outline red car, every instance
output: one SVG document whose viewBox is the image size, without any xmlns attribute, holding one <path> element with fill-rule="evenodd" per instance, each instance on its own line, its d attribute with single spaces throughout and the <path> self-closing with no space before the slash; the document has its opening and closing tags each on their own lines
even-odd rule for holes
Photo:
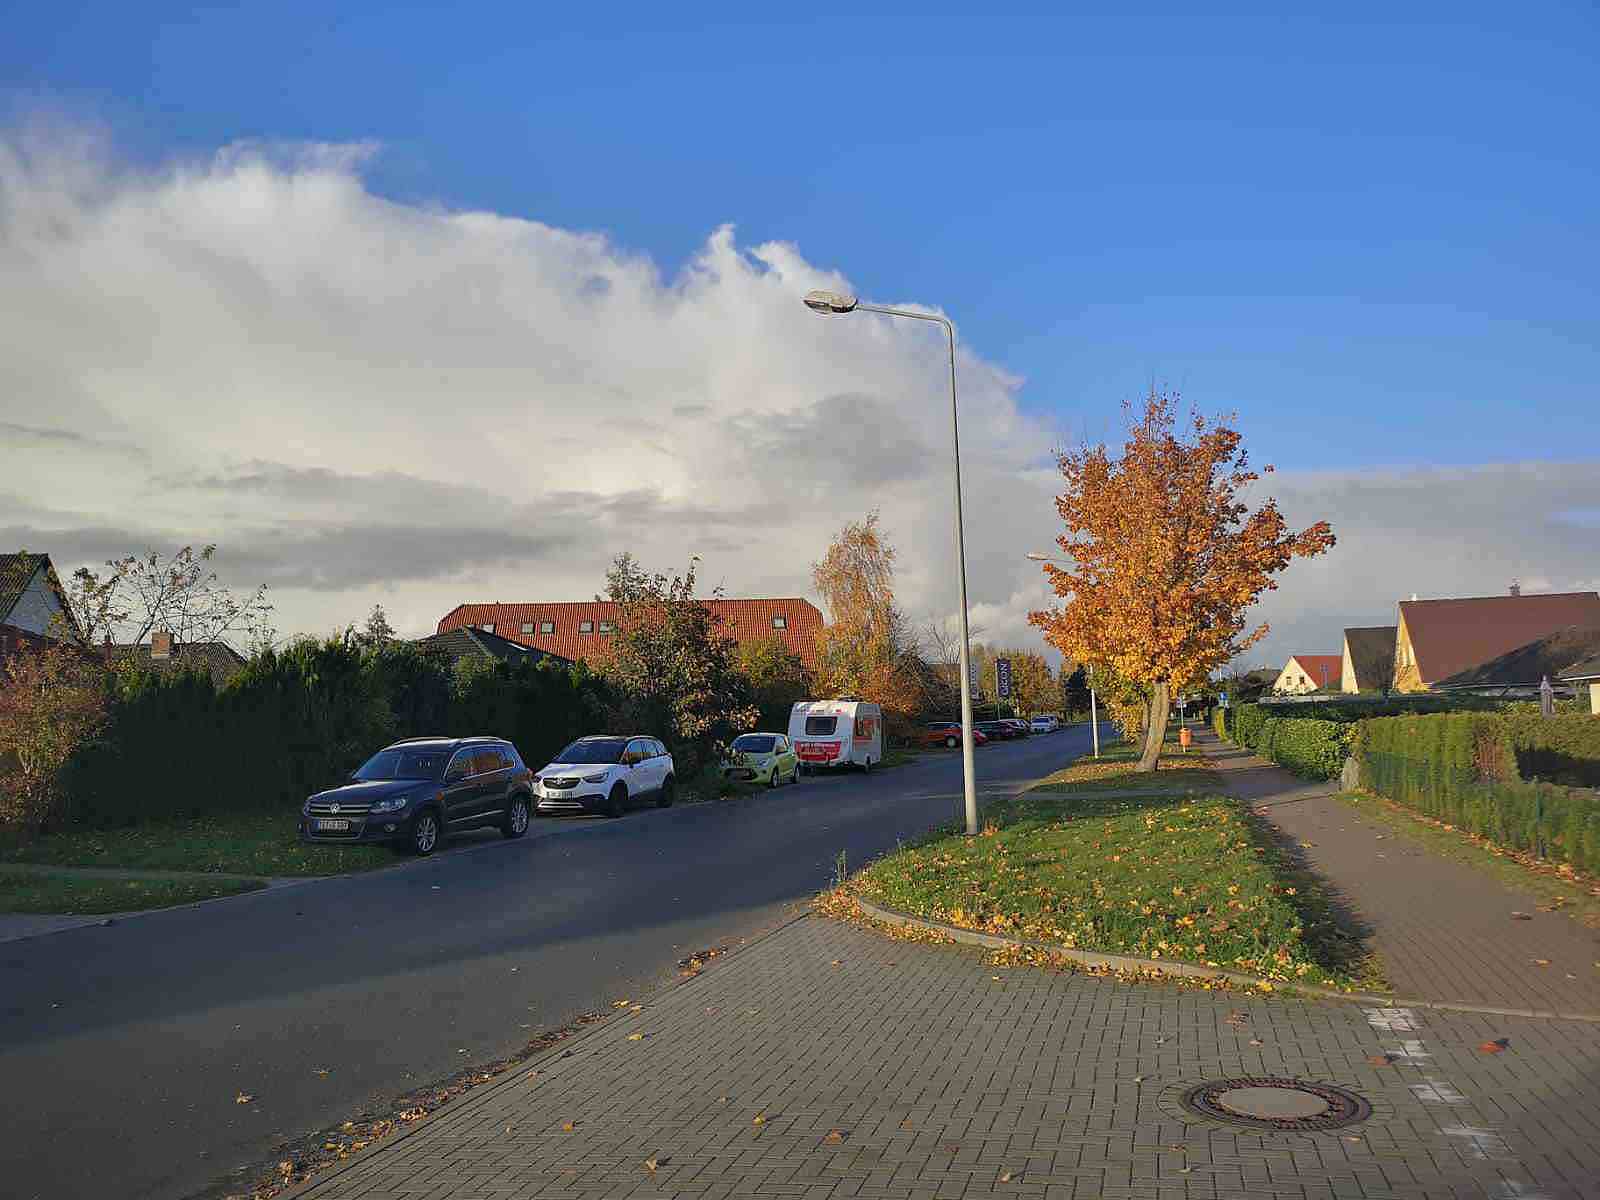
<svg viewBox="0 0 1600 1200">
<path fill-rule="evenodd" d="M 922 745 L 930 747 L 941 746 L 953 749 L 960 746 L 962 737 L 962 728 L 959 722 L 947 722 L 931 722 L 926 728 L 922 736 Z M 975 747 L 985 744 L 989 739 L 978 729 L 974 728 L 973 735 L 973 743 Z"/>
</svg>

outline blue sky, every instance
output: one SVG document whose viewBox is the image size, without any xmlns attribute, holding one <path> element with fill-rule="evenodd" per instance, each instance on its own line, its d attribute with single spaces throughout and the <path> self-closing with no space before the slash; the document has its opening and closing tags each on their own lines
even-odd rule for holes
<svg viewBox="0 0 1600 1200">
<path fill-rule="evenodd" d="M 792 240 L 813 263 L 843 270 L 874 298 L 942 303 L 983 356 L 1026 378 L 1020 401 L 1074 431 L 1109 432 L 1115 403 L 1157 381 L 1208 407 L 1238 408 L 1257 451 L 1287 469 L 1590 457 L 1600 366 L 1600 71 L 1600 18 L 1592 4 L 1403 6 L 1327 6 L 1328 16 L 1291 15 L 1271 5 L 1196 14 L 1194 5 L 1042 6 L 785 6 L 782 19 L 753 16 L 762 6 L 484 5 L 437 8 L 296 3 L 208 8 L 121 4 L 16 6 L 0 44 L 0 75 L 15 106 L 47 105 L 109 126 L 121 153 L 157 160 L 249 138 L 382 143 L 365 176 L 373 190 L 404 202 L 480 208 L 604 234 L 672 271 L 726 221 L 744 243 Z"/>
<path fill-rule="evenodd" d="M 61 3 L 12 7 L 0 49 L 0 546 L 49 549 L 64 569 L 133 551 L 215 541 L 228 582 L 272 587 L 283 631 L 331 629 L 383 602 L 403 633 L 425 633 L 458 602 L 590 596 L 612 554 L 630 548 L 663 568 L 703 554 L 705 579 L 741 596 L 807 593 L 810 563 L 840 524 L 877 508 L 900 551 L 899 598 L 915 619 L 949 620 L 954 596 L 940 356 L 926 329 L 812 318 L 795 298 L 840 276 L 870 299 L 943 306 L 964 340 L 962 442 L 973 616 L 992 640 L 1037 645 L 1026 614 L 1050 601 L 1031 551 L 1058 533 L 1049 450 L 1067 439 L 1117 437 L 1121 402 L 1166 385 L 1209 412 L 1232 410 L 1292 524 L 1330 519 L 1340 542 L 1326 557 L 1292 566 L 1257 611 L 1274 628 L 1251 661 L 1337 650 L 1342 627 L 1392 620 L 1398 598 L 1600 588 L 1600 319 L 1600 17 L 1592 4 L 1333 7 L 1105 6 L 792 6 L 470 5 L 441 9 L 288 3 L 230 8 Z"/>
</svg>

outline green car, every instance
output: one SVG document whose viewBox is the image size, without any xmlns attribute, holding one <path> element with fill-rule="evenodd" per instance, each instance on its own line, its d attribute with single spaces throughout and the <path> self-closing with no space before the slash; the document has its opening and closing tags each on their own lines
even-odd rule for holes
<svg viewBox="0 0 1600 1200">
<path fill-rule="evenodd" d="M 764 784 L 771 788 L 798 781 L 799 763 L 792 745 L 785 735 L 773 733 L 746 733 L 734 739 L 722 769 L 726 778 Z"/>
</svg>

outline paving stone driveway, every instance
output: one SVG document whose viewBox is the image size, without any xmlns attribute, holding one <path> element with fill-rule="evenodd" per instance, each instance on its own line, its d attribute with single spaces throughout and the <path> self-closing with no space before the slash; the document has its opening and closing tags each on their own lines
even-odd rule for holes
<svg viewBox="0 0 1600 1200">
<path fill-rule="evenodd" d="M 316 1200 L 359 1197 L 813 1197 L 954 1198 L 967 1196 L 1100 1197 L 1575 1197 L 1600 1195 L 1600 1027 L 1576 1023 L 1233 996 L 987 965 L 977 951 L 902 942 L 817 917 L 804 917 L 627 1015 L 618 1016 L 300 1191 Z M 1341 1132 L 1290 1135 L 1236 1130 L 1181 1116 L 1175 1097 L 1186 1086 L 1214 1078 L 1281 1074 L 1350 1087 L 1373 1103 L 1373 1119 Z M 1483 1054 L 1480 1043 L 1509 1038 L 1502 1053 Z"/>
<path fill-rule="evenodd" d="M 1260 758 L 1217 739 L 1208 729 L 1195 732 L 1199 748 L 1210 757 L 1233 795 L 1251 802 L 1368 927 L 1395 995 L 1551 1014 L 1600 1015 L 1600 930 L 1587 927 L 1567 913 L 1540 913 L 1538 896 L 1509 888 L 1488 872 L 1431 853 L 1423 843 L 1398 835 L 1332 796 L 1337 785 L 1304 781 Z M 1530 920 L 1512 920 L 1512 912 L 1523 912 Z"/>
</svg>

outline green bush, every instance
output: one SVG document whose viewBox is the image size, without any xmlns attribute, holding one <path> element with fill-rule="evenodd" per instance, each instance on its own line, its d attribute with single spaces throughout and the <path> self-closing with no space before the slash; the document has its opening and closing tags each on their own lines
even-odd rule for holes
<svg viewBox="0 0 1600 1200">
<path fill-rule="evenodd" d="M 1330 780 L 1340 774 L 1355 729 L 1349 724 L 1329 720 L 1282 718 L 1269 718 L 1262 724 L 1253 748 L 1263 756 L 1305 777 Z"/>
<path fill-rule="evenodd" d="M 1216 726 L 1219 734 L 1303 776 L 1329 780 L 1339 775 L 1354 736 L 1355 726 L 1338 720 L 1278 715 L 1284 709 L 1260 704 L 1244 704 L 1234 710 L 1230 720 L 1221 709 L 1216 710 Z"/>
<path fill-rule="evenodd" d="M 351 636 L 301 640 L 281 650 L 259 653 L 220 691 L 205 672 L 118 672 L 109 677 L 108 721 L 100 737 L 78 751 L 61 775 L 65 801 L 60 818 L 70 824 L 102 828 L 200 816 L 212 811 L 294 811 L 310 792 L 335 784 L 382 745 L 405 736 L 486 734 L 506 737 L 536 769 L 576 736 L 607 728 L 608 688 L 584 667 L 487 664 L 454 680 L 445 667 L 405 642 L 372 647 Z"/>
<path fill-rule="evenodd" d="M 1582 869 L 1600 869 L 1600 799 L 1590 790 L 1522 780 L 1518 767 L 1524 753 L 1556 753 L 1551 747 L 1563 745 L 1565 754 L 1587 745 L 1583 730 L 1543 734 L 1521 727 L 1521 718 L 1483 713 L 1378 718 L 1361 724 L 1355 747 L 1363 787 L 1422 813 L 1515 849 L 1537 852 Z M 1518 742 L 1537 745 L 1531 752 L 1519 749 Z M 1544 720 L 1552 726 L 1562 718 Z"/>
<path fill-rule="evenodd" d="M 1560 713 L 1550 718 L 1541 717 L 1535 712 L 1516 712 L 1502 717 L 1522 777 L 1571 786 L 1600 787 L 1600 718 L 1588 713 Z"/>
<path fill-rule="evenodd" d="M 1212 722 L 1214 730 L 1220 738 L 1230 739 L 1229 724 L 1229 710 L 1219 706 L 1212 710 Z"/>
</svg>

